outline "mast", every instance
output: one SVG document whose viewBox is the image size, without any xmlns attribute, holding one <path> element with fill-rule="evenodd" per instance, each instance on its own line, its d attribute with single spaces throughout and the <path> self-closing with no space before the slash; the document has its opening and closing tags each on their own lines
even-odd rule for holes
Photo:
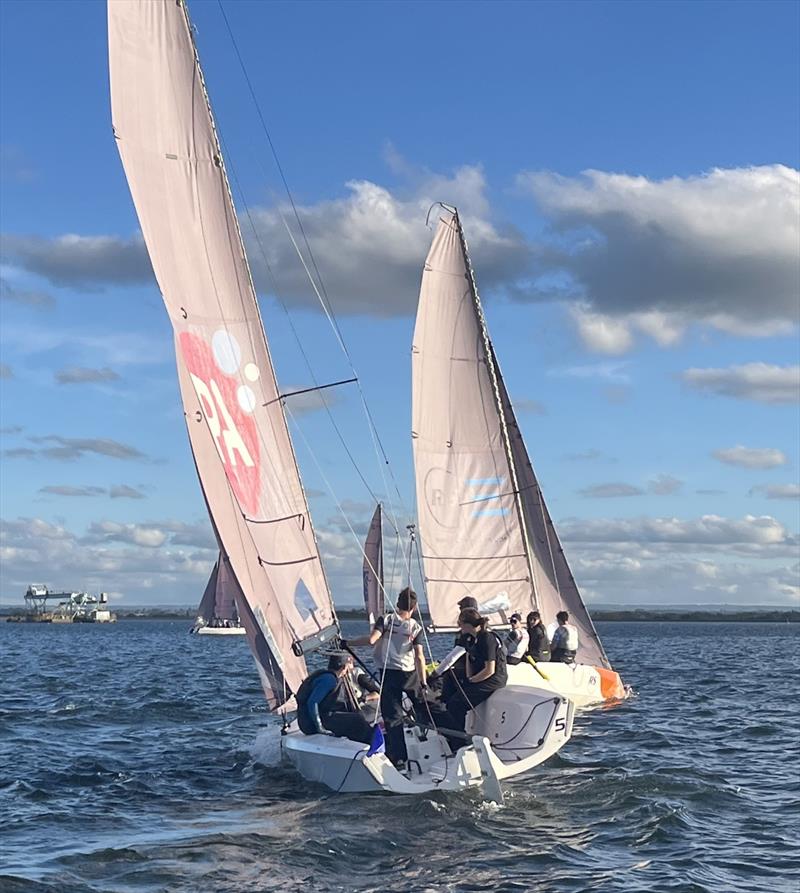
<svg viewBox="0 0 800 893">
<path fill-rule="evenodd" d="M 454 217 L 466 263 L 474 308 L 484 345 L 487 366 L 492 384 L 492 388 L 499 420 L 514 493 L 514 502 L 521 531 L 523 544 L 530 576 L 532 607 L 538 608 L 536 580 L 531 554 L 531 548 L 525 521 L 517 472 L 509 435 L 508 427 L 500 392 L 500 387 L 493 346 L 489 334 L 477 288 L 473 267 L 457 209 L 454 210 Z"/>
</svg>

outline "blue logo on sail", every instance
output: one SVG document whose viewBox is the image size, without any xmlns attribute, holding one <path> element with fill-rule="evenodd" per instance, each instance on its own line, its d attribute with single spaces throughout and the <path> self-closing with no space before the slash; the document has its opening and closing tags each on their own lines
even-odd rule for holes
<svg viewBox="0 0 800 893">
<path fill-rule="evenodd" d="M 465 481 L 466 487 L 478 489 L 488 487 L 495 488 L 496 491 L 485 494 L 481 493 L 475 496 L 471 501 L 478 504 L 472 513 L 472 517 L 503 516 L 509 514 L 509 508 L 488 507 L 486 503 L 492 500 L 498 499 L 505 495 L 502 491 L 505 481 L 505 477 L 494 476 L 483 478 L 470 478 Z"/>
<path fill-rule="evenodd" d="M 309 619 L 317 607 L 316 603 L 307 587 L 301 578 L 296 587 L 294 595 L 294 604 L 303 620 Z"/>
</svg>

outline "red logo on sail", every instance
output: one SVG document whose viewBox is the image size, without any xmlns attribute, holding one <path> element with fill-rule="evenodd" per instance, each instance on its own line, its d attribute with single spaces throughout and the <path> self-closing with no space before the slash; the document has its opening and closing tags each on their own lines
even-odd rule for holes
<svg viewBox="0 0 800 893">
<path fill-rule="evenodd" d="M 249 387 L 240 385 L 240 379 L 227 373 L 231 364 L 225 361 L 226 370 L 221 369 L 211 348 L 201 337 L 185 332 L 179 335 L 180 347 L 227 477 L 240 504 L 248 515 L 257 516 L 259 512 L 260 480 L 260 467 L 258 433 L 252 411 L 255 407 L 253 393 Z M 230 353 L 225 356 L 225 360 L 231 360 Z"/>
</svg>

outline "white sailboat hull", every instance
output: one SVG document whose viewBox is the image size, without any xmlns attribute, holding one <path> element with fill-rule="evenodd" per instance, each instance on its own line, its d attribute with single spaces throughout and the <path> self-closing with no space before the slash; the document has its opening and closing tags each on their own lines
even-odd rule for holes
<svg viewBox="0 0 800 893">
<path fill-rule="evenodd" d="M 366 744 L 326 735 L 303 735 L 294 723 L 281 738 L 283 754 L 306 780 L 322 784 L 336 792 L 384 792 L 402 794 L 414 794 L 482 787 L 486 799 L 502 800 L 500 781 L 528 772 L 557 752 L 568 741 L 572 730 L 573 704 L 546 691 L 514 686 L 501 689 L 468 716 L 467 733 L 473 738 L 453 754 L 442 734 L 415 726 L 405 728 L 409 770 L 400 773 L 382 752 L 368 757 Z"/>
<path fill-rule="evenodd" d="M 568 664 L 557 662 L 537 662 L 535 669 L 529 662 L 508 666 L 508 685 L 544 689 L 569 699 L 579 708 L 625 699 L 628 695 L 628 691 L 615 671 L 583 664 Z"/>
<path fill-rule="evenodd" d="M 210 635 L 221 636 L 237 636 L 246 634 L 244 627 L 218 628 L 203 626 L 204 627 L 194 628 L 191 631 L 198 635 L 202 635 L 206 636 Z"/>
</svg>

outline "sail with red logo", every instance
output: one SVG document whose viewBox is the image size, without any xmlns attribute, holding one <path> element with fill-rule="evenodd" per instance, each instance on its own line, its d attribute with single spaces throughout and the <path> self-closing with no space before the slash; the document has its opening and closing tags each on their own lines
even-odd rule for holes
<svg viewBox="0 0 800 893">
<path fill-rule="evenodd" d="M 180 386 L 193 456 L 217 539 L 243 596 L 240 610 L 270 708 L 285 707 L 307 673 L 303 653 L 338 634 L 338 627 L 291 441 L 233 203 L 217 134 L 184 2 L 173 0 L 115 0 L 108 4 L 110 75 L 114 133 L 153 269 L 173 326 Z"/>
</svg>

